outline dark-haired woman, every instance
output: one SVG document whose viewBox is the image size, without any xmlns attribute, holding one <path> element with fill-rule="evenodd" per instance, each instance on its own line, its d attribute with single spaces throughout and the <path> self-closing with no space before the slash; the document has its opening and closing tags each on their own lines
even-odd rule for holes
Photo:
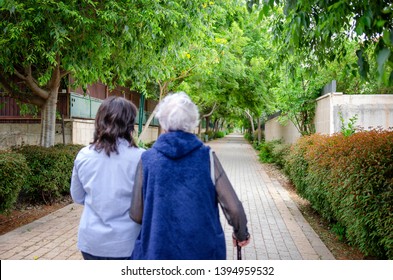
<svg viewBox="0 0 393 280">
<path fill-rule="evenodd" d="M 140 231 L 140 225 L 130 220 L 128 215 L 137 164 L 144 150 L 137 147 L 132 137 L 137 109 L 130 101 L 120 97 L 108 97 L 101 105 L 98 110 L 95 121 L 94 141 L 80 151 L 75 159 L 71 183 L 71 195 L 75 203 L 84 205 L 79 227 L 78 238 L 78 247 L 81 251 L 84 259 L 100 260 L 98 259 L 129 259 L 132 253 L 135 241 Z"/>
</svg>

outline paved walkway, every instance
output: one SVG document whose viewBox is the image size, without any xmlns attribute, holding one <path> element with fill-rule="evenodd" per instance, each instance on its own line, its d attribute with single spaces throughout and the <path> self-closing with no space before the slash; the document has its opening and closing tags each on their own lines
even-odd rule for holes
<svg viewBox="0 0 393 280">
<path fill-rule="evenodd" d="M 276 179 L 269 176 L 258 161 L 256 153 L 252 147 L 245 141 L 242 135 L 233 134 L 224 138 L 208 143 L 215 151 L 243 203 L 249 222 L 249 228 L 252 238 L 251 243 L 243 249 L 243 259 L 256 260 L 294 260 L 335 259 L 330 252 L 305 220 L 287 192 Z M 82 258 L 76 247 L 78 222 L 83 208 L 75 204 L 71 204 L 57 211 L 34 222 L 19 228 L 0 237 L 0 259 L 22 260 L 41 259 L 47 260 L 51 259 L 64 260 L 70 259 L 77 260 Z M 228 259 L 236 259 L 236 253 L 231 243 L 231 229 L 222 216 L 222 222 L 224 226 L 227 242 Z"/>
</svg>

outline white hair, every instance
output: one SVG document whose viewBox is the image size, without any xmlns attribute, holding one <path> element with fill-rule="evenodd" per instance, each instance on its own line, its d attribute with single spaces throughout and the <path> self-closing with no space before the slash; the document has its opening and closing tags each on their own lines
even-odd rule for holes
<svg viewBox="0 0 393 280">
<path fill-rule="evenodd" d="M 159 103 L 156 115 L 157 120 L 158 119 L 161 126 L 165 131 L 174 131 L 179 130 L 187 132 L 192 132 L 197 126 L 199 122 L 199 114 L 197 106 L 193 103 L 189 96 L 184 92 L 177 92 L 179 93 L 174 93 L 167 96 Z"/>
</svg>

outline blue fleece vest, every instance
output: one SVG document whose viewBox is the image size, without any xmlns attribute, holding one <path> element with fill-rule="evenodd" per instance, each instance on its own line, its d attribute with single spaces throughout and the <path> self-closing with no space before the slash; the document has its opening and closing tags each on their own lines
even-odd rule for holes
<svg viewBox="0 0 393 280">
<path fill-rule="evenodd" d="M 141 231 L 136 241 L 132 257 L 136 259 L 162 259 L 166 260 L 179 259 L 195 260 L 200 259 L 226 259 L 225 237 L 219 219 L 218 203 L 215 188 L 211 180 L 210 172 L 209 147 L 205 146 L 195 135 L 180 131 L 162 134 L 151 149 L 142 154 L 143 172 L 143 190 L 144 208 Z"/>
</svg>

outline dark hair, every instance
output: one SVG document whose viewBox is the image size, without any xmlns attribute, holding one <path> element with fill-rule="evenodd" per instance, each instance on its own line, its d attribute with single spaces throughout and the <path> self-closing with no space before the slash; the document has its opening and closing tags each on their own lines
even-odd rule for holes
<svg viewBox="0 0 393 280">
<path fill-rule="evenodd" d="M 109 157 L 111 152 L 116 152 L 118 155 L 117 142 L 117 138 L 123 138 L 129 142 L 130 146 L 137 147 L 132 137 L 132 132 L 134 131 L 134 127 L 137 110 L 136 106 L 130 101 L 124 98 L 115 96 L 111 96 L 104 100 L 98 110 L 95 120 L 95 124 L 94 139 L 92 143 L 94 145 L 94 149 L 99 152 L 103 150 Z"/>
</svg>

